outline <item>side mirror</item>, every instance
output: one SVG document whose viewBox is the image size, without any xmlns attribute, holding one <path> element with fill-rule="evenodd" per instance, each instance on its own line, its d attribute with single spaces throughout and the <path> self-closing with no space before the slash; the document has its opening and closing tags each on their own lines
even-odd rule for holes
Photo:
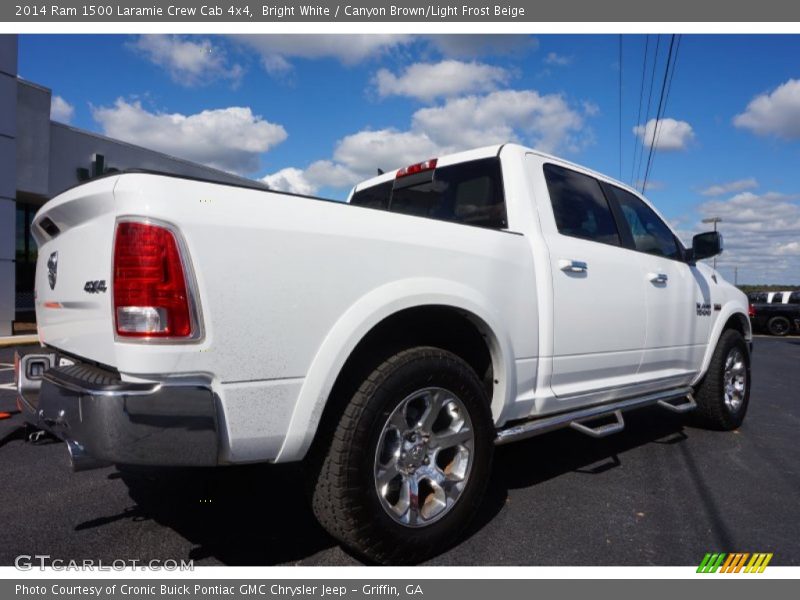
<svg viewBox="0 0 800 600">
<path fill-rule="evenodd" d="M 691 260 L 696 261 L 712 257 L 720 254 L 723 250 L 723 238 L 720 232 L 706 232 L 698 234 L 693 237 L 693 242 L 691 252 Z"/>
</svg>

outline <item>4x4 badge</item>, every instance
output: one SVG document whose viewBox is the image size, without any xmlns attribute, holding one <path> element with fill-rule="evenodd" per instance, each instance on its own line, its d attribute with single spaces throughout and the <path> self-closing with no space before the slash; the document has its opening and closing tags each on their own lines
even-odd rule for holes
<svg viewBox="0 0 800 600">
<path fill-rule="evenodd" d="M 58 252 L 52 252 L 49 257 L 47 262 L 48 272 L 48 283 L 52 291 L 56 284 L 57 279 L 58 259 Z"/>
<path fill-rule="evenodd" d="M 94 281 L 87 281 L 84 287 L 84 291 L 91 294 L 100 293 L 105 293 L 107 290 L 106 280 L 96 280 Z"/>
</svg>

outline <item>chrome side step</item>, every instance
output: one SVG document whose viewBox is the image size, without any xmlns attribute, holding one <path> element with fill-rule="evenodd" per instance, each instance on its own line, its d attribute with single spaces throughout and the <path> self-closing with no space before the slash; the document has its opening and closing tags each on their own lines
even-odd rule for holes
<svg viewBox="0 0 800 600">
<path fill-rule="evenodd" d="M 684 402 L 676 404 L 668 400 L 659 400 L 657 404 L 673 412 L 682 414 L 690 411 L 696 409 L 697 405 L 692 394 L 690 392 L 684 399 L 683 397 Z"/>
<path fill-rule="evenodd" d="M 575 421 L 570 422 L 569 426 L 575 430 L 595 438 L 600 438 L 617 433 L 623 430 L 625 425 L 621 410 L 617 410 L 610 414 L 614 417 L 615 421 L 604 425 L 592 426 L 583 422 Z M 593 417 L 587 421 L 596 421 L 598 418 Z"/>
<path fill-rule="evenodd" d="M 688 386 L 583 408 L 568 412 L 534 419 L 517 424 L 498 431 L 495 444 L 500 445 L 536 436 L 562 428 L 569 427 L 593 437 L 604 437 L 623 430 L 625 425 L 621 412 L 655 404 L 674 412 L 684 413 L 695 408 L 696 404 L 692 396 L 693 389 Z M 587 423 L 603 417 L 611 417 L 615 417 L 615 422 L 595 427 Z M 671 403 L 682 398 L 684 402 L 677 404 Z"/>
</svg>

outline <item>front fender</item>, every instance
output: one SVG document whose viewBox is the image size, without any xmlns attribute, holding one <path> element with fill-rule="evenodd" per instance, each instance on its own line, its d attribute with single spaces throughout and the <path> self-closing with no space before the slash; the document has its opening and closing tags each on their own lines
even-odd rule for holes
<svg viewBox="0 0 800 600">
<path fill-rule="evenodd" d="M 405 309 L 426 306 L 447 306 L 463 310 L 479 322 L 486 333 L 496 377 L 499 381 L 492 401 L 492 410 L 495 420 L 502 418 L 503 410 L 512 400 L 516 372 L 511 337 L 500 324 L 502 320 L 494 311 L 489 300 L 476 290 L 455 281 L 427 278 L 412 278 L 388 283 L 373 290 L 363 296 L 342 315 L 326 335 L 309 368 L 292 415 L 287 434 L 276 461 L 281 462 L 302 459 L 311 445 L 333 386 L 347 359 L 365 335 L 386 318 Z"/>
<path fill-rule="evenodd" d="M 752 332 L 749 318 L 746 312 L 738 302 L 731 300 L 722 306 L 722 308 L 713 326 L 709 337 L 709 341 L 699 373 L 692 382 L 693 386 L 699 383 L 705 375 L 709 367 L 711 359 L 721 336 L 731 318 L 735 316 L 740 319 L 745 329 L 745 338 L 748 342 L 752 340 Z"/>
</svg>

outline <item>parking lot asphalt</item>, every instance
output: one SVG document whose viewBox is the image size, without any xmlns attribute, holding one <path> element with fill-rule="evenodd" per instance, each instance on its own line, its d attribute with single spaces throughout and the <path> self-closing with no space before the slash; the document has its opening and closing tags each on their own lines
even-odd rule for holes
<svg viewBox="0 0 800 600">
<path fill-rule="evenodd" d="M 752 394 L 747 419 L 737 432 L 713 432 L 687 427 L 679 416 L 654 407 L 627 414 L 625 432 L 597 441 L 568 429 L 497 449 L 489 493 L 476 522 L 449 551 L 429 561 L 436 565 L 696 565 L 709 551 L 774 552 L 773 565 L 800 565 L 800 337 L 755 339 Z M 316 523 L 304 498 L 301 469 L 294 465 L 260 465 L 203 470 L 108 468 L 72 474 L 64 444 L 49 439 L 36 443 L 27 442 L 20 415 L 0 421 L 0 565 L 13 565 L 17 555 L 46 554 L 62 560 L 194 560 L 194 565 L 352 565 L 360 562 L 344 551 Z M 0 349 L 0 411 L 14 411 L 10 349 Z"/>
</svg>

